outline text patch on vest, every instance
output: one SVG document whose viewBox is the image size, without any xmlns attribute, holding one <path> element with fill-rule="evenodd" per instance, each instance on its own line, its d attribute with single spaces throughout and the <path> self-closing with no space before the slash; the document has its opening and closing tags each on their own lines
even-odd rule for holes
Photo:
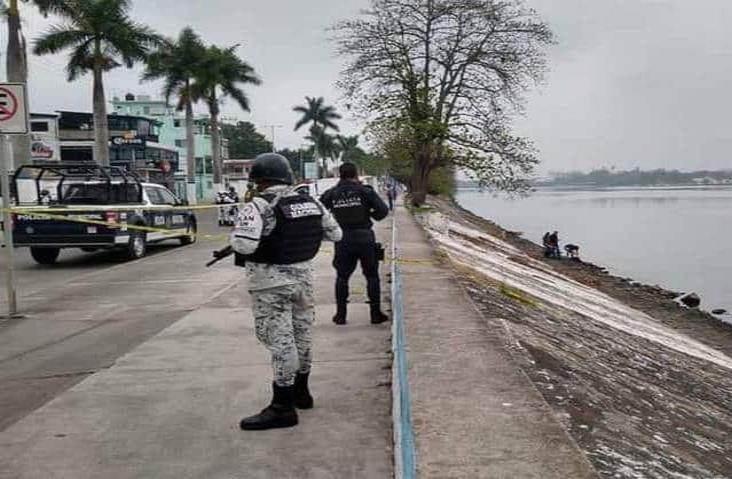
<svg viewBox="0 0 732 479">
<path fill-rule="evenodd" d="M 293 203 L 281 205 L 281 211 L 284 217 L 288 219 L 296 219 L 313 216 L 322 216 L 322 212 L 317 204 L 313 202 L 305 202 L 301 203 Z"/>
<path fill-rule="evenodd" d="M 362 207 L 362 202 L 360 196 L 349 196 L 347 197 L 336 198 L 333 202 L 333 208 L 336 209 L 358 207 Z"/>
</svg>

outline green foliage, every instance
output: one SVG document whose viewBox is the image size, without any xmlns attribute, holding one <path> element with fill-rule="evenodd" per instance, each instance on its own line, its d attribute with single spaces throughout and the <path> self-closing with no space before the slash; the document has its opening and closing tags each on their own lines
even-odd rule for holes
<svg viewBox="0 0 732 479">
<path fill-rule="evenodd" d="M 142 76 L 143 81 L 164 79 L 163 95 L 168 103 L 173 95 L 178 97 L 177 110 L 183 110 L 187 101 L 192 100 L 190 88 L 193 78 L 199 74 L 206 52 L 205 46 L 200 38 L 191 28 L 187 27 L 180 34 L 178 38 L 174 40 L 168 39 L 148 57 L 145 70 Z"/>
<path fill-rule="evenodd" d="M 412 130 L 405 124 L 398 121 L 373 123 L 369 129 L 375 148 L 375 156 L 378 160 L 379 172 L 386 172 L 400 182 L 409 185 L 413 177 L 416 159 L 415 141 Z M 442 154 L 443 161 L 431 170 L 426 186 L 426 193 L 434 195 L 453 196 L 456 187 L 455 176 L 455 168 L 450 160 L 450 149 L 445 149 Z"/>
<path fill-rule="evenodd" d="M 604 169 L 594 170 L 588 173 L 579 172 L 553 173 L 554 179 L 536 184 L 548 186 L 600 186 L 605 187 L 628 186 L 652 186 L 706 184 L 732 184 L 732 171 L 703 171 L 682 172 L 675 170 L 660 169 L 644 171 L 637 168 L 629 171 L 619 171 Z"/>
<path fill-rule="evenodd" d="M 242 60 L 236 53 L 237 44 L 229 47 L 223 48 L 216 46 L 210 46 L 206 50 L 191 89 L 193 98 L 203 100 L 207 104 L 212 115 L 216 115 L 220 112 L 219 100 L 221 96 L 228 96 L 234 99 L 244 111 L 249 111 L 249 100 L 241 86 L 245 84 L 260 85 L 261 81 L 251 66 Z"/>
<path fill-rule="evenodd" d="M 235 125 L 225 124 L 222 127 L 222 134 L 228 141 L 229 154 L 230 158 L 245 159 L 253 158 L 260 154 L 272 151 L 272 143 L 267 140 L 265 136 L 257 131 L 254 124 L 244 121 L 239 121 Z"/>
<path fill-rule="evenodd" d="M 36 40 L 33 52 L 37 55 L 55 54 L 65 50 L 72 50 L 67 65 L 68 80 L 73 81 L 82 75 L 96 69 L 108 71 L 123 65 L 129 68 L 136 62 L 145 60 L 151 48 L 161 44 L 162 38 L 147 26 L 134 22 L 129 15 L 131 4 L 129 0 L 66 0 L 62 7 L 57 7 L 54 11 L 68 22 L 53 26 L 42 36 Z"/>
<path fill-rule="evenodd" d="M 510 134 L 511 116 L 522 113 L 522 95 L 529 87 L 542 79 L 545 68 L 545 48 L 552 43 L 552 33 L 546 24 L 521 0 L 371 0 L 370 8 L 362 10 L 358 18 L 340 22 L 333 27 L 339 53 L 348 59 L 339 83 L 354 109 L 373 124 L 396 125 L 404 139 L 399 143 L 410 152 L 408 157 L 411 163 L 410 184 L 413 202 L 422 203 L 429 186 L 428 180 L 432 172 L 449 165 L 467 172 L 483 184 L 507 190 L 527 189 L 527 179 L 537 161 L 536 152 L 531 142 Z M 403 160 L 399 159 L 395 167 L 400 173 Z"/>
<path fill-rule="evenodd" d="M 67 4 L 67 0 L 21 0 L 25 3 L 30 3 L 34 4 L 42 15 L 46 16 L 50 13 L 62 13 Z"/>
<path fill-rule="evenodd" d="M 301 118 L 295 123 L 295 132 L 308 123 L 312 123 L 312 126 L 318 126 L 324 131 L 331 129 L 339 132 L 339 128 L 335 121 L 341 119 L 341 115 L 338 114 L 333 106 L 326 105 L 323 97 L 311 97 L 305 96 L 306 104 L 293 107 L 293 111 L 301 114 Z"/>
<path fill-rule="evenodd" d="M 453 167 L 448 165 L 435 168 L 428 179 L 427 192 L 432 195 L 449 196 L 453 196 L 456 188 L 455 175 Z"/>
</svg>

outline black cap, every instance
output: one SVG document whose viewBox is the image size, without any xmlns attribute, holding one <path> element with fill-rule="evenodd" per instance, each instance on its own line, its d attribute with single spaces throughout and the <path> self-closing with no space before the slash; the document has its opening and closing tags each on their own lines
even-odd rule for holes
<svg viewBox="0 0 732 479">
<path fill-rule="evenodd" d="M 249 175 L 249 180 L 255 183 L 263 180 L 290 185 L 294 184 L 294 174 L 289 162 L 284 156 L 274 153 L 266 153 L 257 156 Z"/>
</svg>

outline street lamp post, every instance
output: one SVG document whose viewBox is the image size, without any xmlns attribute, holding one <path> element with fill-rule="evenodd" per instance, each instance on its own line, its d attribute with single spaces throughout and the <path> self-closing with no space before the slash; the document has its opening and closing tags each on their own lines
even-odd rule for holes
<svg viewBox="0 0 732 479">
<path fill-rule="evenodd" d="M 283 125 L 271 124 L 267 125 L 262 125 L 266 128 L 270 128 L 271 130 L 271 135 L 272 141 L 271 139 L 272 145 L 272 152 L 276 152 L 275 139 L 275 129 L 278 128 L 283 128 Z"/>
</svg>

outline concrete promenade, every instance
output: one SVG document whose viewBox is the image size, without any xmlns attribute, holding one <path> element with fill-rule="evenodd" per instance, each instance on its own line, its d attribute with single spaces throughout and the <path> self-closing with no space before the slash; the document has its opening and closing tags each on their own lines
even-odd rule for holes
<svg viewBox="0 0 732 479">
<path fill-rule="evenodd" d="M 316 291 L 315 362 L 311 381 L 316 408 L 300 413 L 300 424 L 295 428 L 262 432 L 242 432 L 237 425 L 241 417 L 260 411 L 270 400 L 271 369 L 267 352 L 255 339 L 246 282 L 233 265 L 217 265 L 227 274 L 238 274 L 241 280 L 116 361 L 113 365 L 92 375 L 0 433 L 0 479 L 153 479 L 388 478 L 392 476 L 391 395 L 389 387 L 390 345 L 390 324 L 372 326 L 369 321 L 364 282 L 358 271 L 353 277 L 349 325 L 337 327 L 330 320 L 334 312 L 332 255 L 325 251 L 316 259 Z M 377 233 L 384 238 L 391 238 L 386 220 Z M 323 249 L 332 251 L 332 244 L 325 244 Z"/>
<path fill-rule="evenodd" d="M 418 478 L 565 479 L 593 478 L 597 477 L 582 453 L 554 416 L 540 394 L 512 360 L 505 346 L 507 340 L 498 320 L 489 321 L 481 316 L 458 284 L 449 266 L 439 264 L 425 234 L 408 212 L 401 208 L 397 212 L 397 243 L 401 257 L 408 259 L 400 265 L 403 294 L 412 417 L 414 425 L 417 471 Z"/>
<path fill-rule="evenodd" d="M 300 413 L 300 425 L 292 429 L 244 433 L 237 428 L 239 419 L 264 407 L 270 397 L 271 373 L 267 351 L 254 338 L 249 296 L 242 272 L 230 265 L 219 265 L 222 274 L 237 280 L 110 365 L 93 374 L 0 432 L 0 479 L 137 479 L 362 478 L 385 479 L 393 477 L 390 324 L 369 325 L 364 283 L 359 271 L 353 277 L 349 325 L 337 328 L 330 320 L 334 310 L 331 244 L 316 259 L 316 291 L 315 364 L 311 382 L 316 408 Z M 423 232 L 404 208 L 397 208 L 398 250 L 405 260 L 401 265 L 407 346 L 418 478 L 585 479 L 596 475 L 533 386 L 512 361 L 499 320 L 481 317 L 456 281 L 449 266 L 440 264 Z M 391 220 L 378 225 L 378 236 L 388 245 Z M 385 295 L 388 290 L 386 275 L 382 275 Z"/>
</svg>

